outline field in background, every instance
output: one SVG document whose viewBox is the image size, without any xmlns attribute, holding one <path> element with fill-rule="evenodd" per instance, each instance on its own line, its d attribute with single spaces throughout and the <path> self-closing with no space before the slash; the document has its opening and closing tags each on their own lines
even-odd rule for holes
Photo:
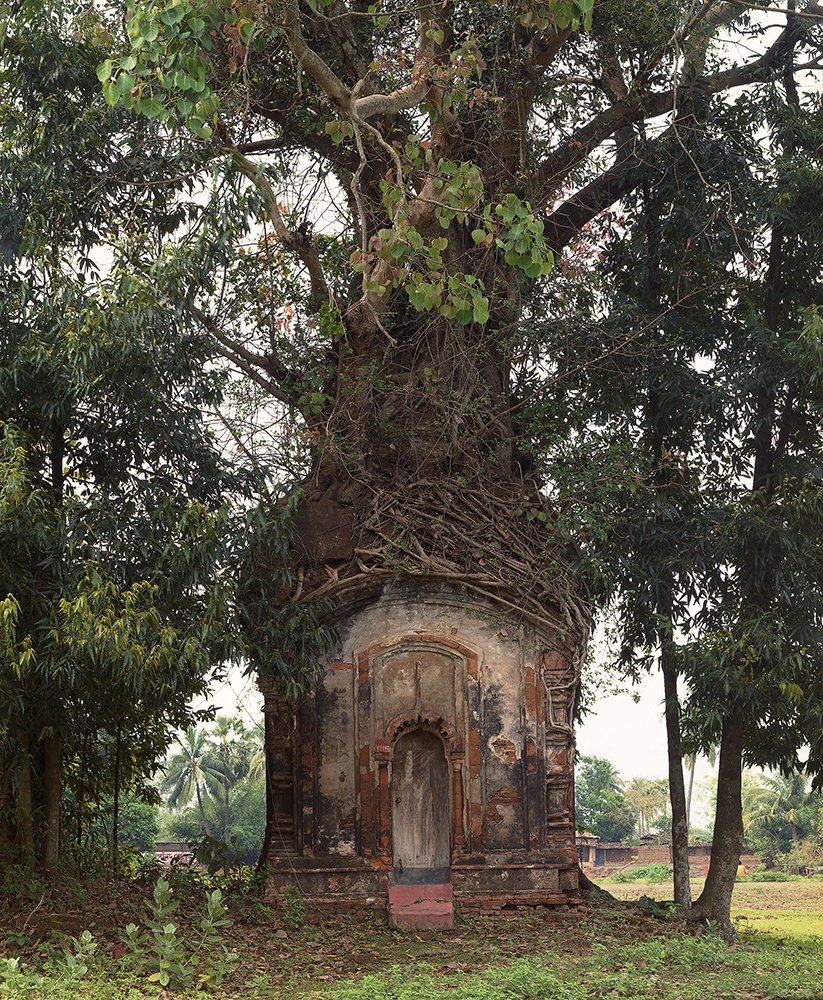
<svg viewBox="0 0 823 1000">
<path fill-rule="evenodd" d="M 732 911 L 741 929 L 749 929 L 799 937 L 814 935 L 823 937 L 823 880 L 809 878 L 785 882 L 740 882 L 735 885 Z M 645 895 L 659 900 L 670 899 L 672 895 L 671 882 L 616 882 L 610 879 L 597 879 L 596 883 L 620 900 L 636 900 Z M 703 879 L 691 881 L 693 899 L 702 891 Z"/>
</svg>

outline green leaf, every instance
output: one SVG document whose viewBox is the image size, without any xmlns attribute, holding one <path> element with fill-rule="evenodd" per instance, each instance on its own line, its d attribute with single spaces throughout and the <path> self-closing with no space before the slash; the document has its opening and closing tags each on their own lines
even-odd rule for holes
<svg viewBox="0 0 823 1000">
<path fill-rule="evenodd" d="M 104 83 L 110 79 L 113 68 L 113 59 L 108 59 L 98 65 L 96 69 L 96 74 L 99 81 Z"/>
<path fill-rule="evenodd" d="M 142 99 L 139 103 L 138 109 L 142 114 L 151 119 L 163 117 L 166 113 L 166 109 L 164 103 L 153 96 L 146 99 Z"/>
<path fill-rule="evenodd" d="M 483 296 L 479 296 L 474 299 L 473 304 L 473 318 L 474 322 L 483 325 L 488 321 L 489 315 L 489 301 L 487 297 Z"/>
<path fill-rule="evenodd" d="M 136 78 L 132 75 L 128 73 L 121 73 L 117 78 L 115 82 L 115 87 L 117 91 L 121 96 L 132 90 L 136 84 Z"/>
<path fill-rule="evenodd" d="M 173 26 L 183 19 L 185 15 L 185 8 L 181 5 L 175 5 L 162 11 L 159 16 L 161 21 L 168 26 Z"/>
</svg>

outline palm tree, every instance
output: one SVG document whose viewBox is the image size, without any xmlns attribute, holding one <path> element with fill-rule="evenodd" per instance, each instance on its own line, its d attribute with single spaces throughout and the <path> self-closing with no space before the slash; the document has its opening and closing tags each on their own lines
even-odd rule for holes
<svg viewBox="0 0 823 1000">
<path fill-rule="evenodd" d="M 230 780 L 229 769 L 214 753 L 208 742 L 207 731 L 190 726 L 186 730 L 183 738 L 180 742 L 180 751 L 171 757 L 166 766 L 166 772 L 161 784 L 162 791 L 167 794 L 167 802 L 170 807 L 176 809 L 186 806 L 195 798 L 199 808 L 203 829 L 207 836 L 213 835 L 208 821 L 204 799 L 217 796 Z"/>
<path fill-rule="evenodd" d="M 223 841 L 228 842 L 230 819 L 229 799 L 231 790 L 249 774 L 252 751 L 248 733 L 241 719 L 233 719 L 222 715 L 215 722 L 209 741 L 210 755 L 223 767 L 225 775 L 219 790 L 222 800 L 223 820 Z"/>
<path fill-rule="evenodd" d="M 249 735 L 253 747 L 253 751 L 249 760 L 248 777 L 251 781 L 255 781 L 265 775 L 265 738 L 264 723 L 260 721 L 256 722 Z"/>
<path fill-rule="evenodd" d="M 808 790 L 808 778 L 801 773 L 793 772 L 788 775 L 754 776 L 744 781 L 743 819 L 746 833 L 770 842 L 779 848 L 798 843 L 812 821 L 814 812 L 812 795 Z"/>
<path fill-rule="evenodd" d="M 649 827 L 652 821 L 665 808 L 667 799 L 667 783 L 665 779 L 653 779 L 635 778 L 626 786 L 625 793 L 626 798 L 635 811 L 637 818 L 638 838 L 649 832 Z"/>
</svg>

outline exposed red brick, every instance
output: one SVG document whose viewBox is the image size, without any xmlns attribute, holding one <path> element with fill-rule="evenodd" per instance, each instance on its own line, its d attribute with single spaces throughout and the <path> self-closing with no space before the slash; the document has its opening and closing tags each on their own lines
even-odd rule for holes
<svg viewBox="0 0 823 1000">
<path fill-rule="evenodd" d="M 329 668 L 336 671 L 353 669 L 353 663 L 339 660 L 332 660 L 327 663 Z"/>
<path fill-rule="evenodd" d="M 506 785 L 499 789 L 489 798 L 485 816 L 486 822 L 495 823 L 503 821 L 504 817 L 499 811 L 498 807 L 504 805 L 515 805 L 521 803 L 521 795 L 519 791 L 512 786 Z"/>
</svg>

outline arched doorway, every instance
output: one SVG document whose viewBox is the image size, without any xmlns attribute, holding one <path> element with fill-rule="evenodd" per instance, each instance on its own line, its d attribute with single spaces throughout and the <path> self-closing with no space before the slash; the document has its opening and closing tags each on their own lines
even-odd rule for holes
<svg viewBox="0 0 823 1000">
<path fill-rule="evenodd" d="M 449 770 L 442 741 L 433 732 L 419 728 L 398 737 L 392 756 L 392 830 L 394 881 L 401 884 L 443 883 L 450 880 L 450 815 Z"/>
</svg>

